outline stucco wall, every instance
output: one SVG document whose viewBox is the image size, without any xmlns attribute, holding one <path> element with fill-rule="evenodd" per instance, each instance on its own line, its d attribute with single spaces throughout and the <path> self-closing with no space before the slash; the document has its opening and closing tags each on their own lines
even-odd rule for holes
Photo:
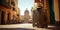
<svg viewBox="0 0 60 30">
<path fill-rule="evenodd" d="M 54 7 L 55 19 L 57 21 L 59 21 L 59 11 L 58 0 L 54 0 Z"/>
</svg>

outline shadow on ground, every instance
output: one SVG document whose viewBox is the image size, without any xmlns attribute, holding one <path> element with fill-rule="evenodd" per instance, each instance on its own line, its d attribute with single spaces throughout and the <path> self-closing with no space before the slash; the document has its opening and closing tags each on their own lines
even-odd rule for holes
<svg viewBox="0 0 60 30">
<path fill-rule="evenodd" d="M 0 30 L 34 30 L 36 29 L 32 29 L 22 28 L 0 28 Z"/>
<path fill-rule="evenodd" d="M 46 29 L 56 30 L 60 30 L 60 26 L 57 26 L 53 28 L 48 28 Z"/>
</svg>

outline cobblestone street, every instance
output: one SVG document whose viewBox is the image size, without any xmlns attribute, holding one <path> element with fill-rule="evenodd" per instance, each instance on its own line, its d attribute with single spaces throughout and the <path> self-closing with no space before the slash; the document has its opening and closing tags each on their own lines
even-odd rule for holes
<svg viewBox="0 0 60 30">
<path fill-rule="evenodd" d="M 53 28 L 56 26 L 48 26 L 51 28 L 38 28 L 34 27 L 34 29 L 31 23 L 22 23 L 24 24 L 19 24 L 7 25 L 0 25 L 0 30 L 58 30 L 60 28 Z"/>
</svg>

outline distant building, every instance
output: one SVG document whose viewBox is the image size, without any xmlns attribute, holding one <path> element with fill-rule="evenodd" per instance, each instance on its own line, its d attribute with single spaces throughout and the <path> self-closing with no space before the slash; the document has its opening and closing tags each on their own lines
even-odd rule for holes
<svg viewBox="0 0 60 30">
<path fill-rule="evenodd" d="M 24 20 L 24 15 L 20 15 L 20 22 L 23 22 Z"/>
<path fill-rule="evenodd" d="M 24 22 L 28 22 L 30 17 L 29 14 L 29 12 L 27 8 L 24 13 Z"/>
<path fill-rule="evenodd" d="M 24 15 L 20 15 L 20 21 L 23 20 L 24 20 Z"/>
</svg>

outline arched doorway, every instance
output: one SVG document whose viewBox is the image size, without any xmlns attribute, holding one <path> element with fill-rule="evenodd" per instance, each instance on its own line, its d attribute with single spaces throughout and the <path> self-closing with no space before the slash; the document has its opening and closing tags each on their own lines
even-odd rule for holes
<svg viewBox="0 0 60 30">
<path fill-rule="evenodd" d="M 4 16 L 5 14 L 2 10 L 1 15 L 1 24 L 4 24 L 5 23 Z"/>
</svg>

